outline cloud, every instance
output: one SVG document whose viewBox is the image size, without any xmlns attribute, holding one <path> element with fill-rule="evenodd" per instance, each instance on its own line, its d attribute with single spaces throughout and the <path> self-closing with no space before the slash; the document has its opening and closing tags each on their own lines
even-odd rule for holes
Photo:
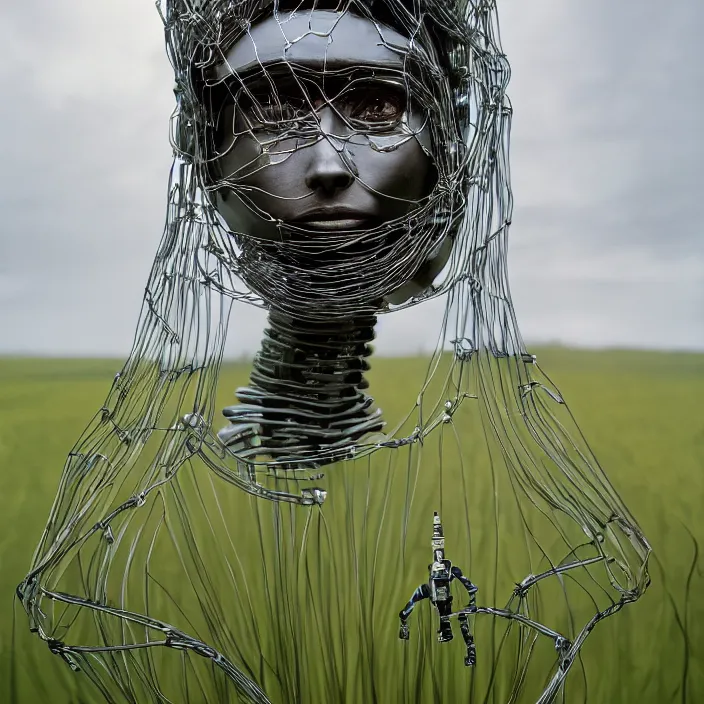
<svg viewBox="0 0 704 704">
<path fill-rule="evenodd" d="M 704 18 L 704 7 L 694 1 L 665 5 L 654 1 L 617 3 L 605 1 L 557 5 L 547 0 L 526 3 L 504 0 L 504 46 L 514 69 L 510 90 L 514 107 L 512 157 L 515 203 L 510 260 L 514 298 L 525 337 L 588 344 L 704 348 L 704 244 L 698 214 L 700 172 L 704 157 L 704 142 L 697 127 L 704 99 L 692 86 L 703 84 L 704 64 L 698 32 Z"/>
<path fill-rule="evenodd" d="M 514 300 L 524 338 L 579 344 L 704 348 L 704 240 L 698 220 L 704 143 L 698 124 L 703 106 L 704 55 L 697 32 L 704 22 L 704 6 L 697 0 L 664 5 L 657 0 L 617 3 L 607 0 L 576 4 L 539 0 L 504 0 L 500 5 L 503 43 L 513 69 L 510 93 L 514 107 L 511 162 L 515 202 L 509 264 Z M 167 121 L 173 106 L 172 74 L 164 53 L 161 23 L 151 1 L 129 0 L 110 4 L 30 1 L 4 5 L 0 11 L 0 90 L 4 98 L 0 114 L 0 207 L 4 219 L 0 231 L 0 352 L 124 355 L 130 348 L 148 272 L 162 231 L 170 156 Z M 377 348 L 386 353 L 415 352 L 434 347 L 439 302 L 383 318 Z M 264 317 L 259 311 L 239 306 L 233 318 L 227 352 L 236 354 L 256 349 Z"/>
<path fill-rule="evenodd" d="M 0 144 L 0 205 L 3 215 L 0 284 L 0 347 L 5 351 L 69 354 L 122 354 L 129 348 L 146 278 L 161 233 L 170 155 L 167 139 L 167 123 L 172 104 L 170 69 L 159 44 L 160 20 L 149 4 L 133 0 L 116 5 L 72 2 L 48 4 L 35 2 L 8 4 L 0 11 L 0 41 L 7 56 L 0 64 L 0 90 L 6 98 L 0 124 L 4 138 Z"/>
</svg>

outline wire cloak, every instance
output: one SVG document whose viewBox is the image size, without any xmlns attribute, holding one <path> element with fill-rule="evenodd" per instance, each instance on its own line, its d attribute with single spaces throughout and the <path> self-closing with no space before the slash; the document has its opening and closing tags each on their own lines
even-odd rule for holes
<svg viewBox="0 0 704 704">
<path fill-rule="evenodd" d="M 496 701 L 551 701 L 564 694 L 565 680 L 594 624 L 643 594 L 649 545 L 593 457 L 558 392 L 521 341 L 510 297 L 505 261 L 511 213 L 508 149 L 511 108 L 505 92 L 510 71 L 500 46 L 495 4 L 489 0 L 384 1 L 355 6 L 355 12 L 402 29 L 414 39 L 407 57 L 409 86 L 428 111 L 437 175 L 437 183 L 426 204 L 406 224 L 408 237 L 376 251 L 375 259 L 345 268 L 342 258 L 326 257 L 313 279 L 295 256 L 266 257 L 261 244 L 226 230 L 214 206 L 219 186 L 212 178 L 212 120 L 204 100 L 211 68 L 222 63 L 223 48 L 250 31 L 258 16 L 280 12 L 277 3 L 227 0 L 162 0 L 159 4 L 176 79 L 172 139 L 175 153 L 164 234 L 150 275 L 133 349 L 103 405 L 67 459 L 56 500 L 29 574 L 18 590 L 33 630 L 74 669 L 81 670 L 109 701 L 245 702 Z M 357 316 L 367 300 L 383 300 L 374 314 L 389 312 L 444 295 L 447 307 L 424 382 L 393 427 L 365 434 L 335 450 L 307 451 L 304 462 L 228 447 L 218 436 L 216 393 L 227 329 L 238 334 L 232 306 L 241 302 L 301 314 L 310 325 Z M 426 571 L 430 518 L 440 508 L 448 551 L 479 588 L 471 617 L 478 659 L 472 670 L 464 669 L 456 645 L 434 644 L 433 621 L 420 611 L 409 644 L 397 640 L 397 613 Z M 302 244 L 306 256 L 315 257 L 319 240 Z M 330 252 L 343 245 L 332 236 L 322 244 Z M 277 253 L 292 253 L 284 239 Z"/>
</svg>

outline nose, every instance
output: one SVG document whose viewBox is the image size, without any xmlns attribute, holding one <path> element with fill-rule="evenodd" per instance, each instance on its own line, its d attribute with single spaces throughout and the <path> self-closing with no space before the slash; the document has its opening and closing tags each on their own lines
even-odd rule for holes
<svg viewBox="0 0 704 704">
<path fill-rule="evenodd" d="M 342 125 L 336 125 L 335 113 L 328 107 L 319 112 L 321 128 L 321 136 L 316 143 L 308 148 L 310 159 L 305 177 L 305 183 L 310 190 L 320 192 L 327 196 L 332 196 L 348 188 L 354 183 L 356 169 L 345 149 L 345 142 L 331 133 L 333 129 L 339 130 Z"/>
</svg>

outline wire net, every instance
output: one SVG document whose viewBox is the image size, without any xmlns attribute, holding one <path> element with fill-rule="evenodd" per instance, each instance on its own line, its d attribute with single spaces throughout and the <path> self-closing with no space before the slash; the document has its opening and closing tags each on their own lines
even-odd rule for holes
<svg viewBox="0 0 704 704">
<path fill-rule="evenodd" d="M 567 672 L 580 666 L 580 648 L 596 623 L 639 597 L 647 585 L 647 542 L 589 450 L 559 393 L 521 341 L 510 298 L 506 262 L 511 200 L 507 159 L 511 110 L 506 92 L 510 69 L 500 46 L 495 4 L 487 0 L 387 0 L 304 5 L 234 0 L 163 0 L 158 3 L 176 79 L 171 135 L 175 153 L 164 234 L 151 272 L 132 352 L 95 417 L 68 457 L 51 514 L 28 576 L 17 589 L 34 631 L 109 702 L 303 702 L 550 701 L 565 697 Z M 375 192 L 354 160 L 360 148 L 384 158 L 412 144 L 430 163 L 426 193 L 398 198 L 393 216 L 360 230 L 321 231 L 267 213 L 257 175 L 324 140 L 356 185 Z M 401 378 L 388 382 L 386 399 L 367 395 L 371 342 L 377 317 L 440 296 L 446 301 L 436 346 L 419 389 Z M 236 390 L 236 403 L 222 410 L 215 403 L 226 332 L 236 334 L 239 303 L 265 307 L 270 319 L 248 383 Z M 334 33 L 345 23 L 372 33 L 374 43 L 398 58 L 376 67 L 355 64 L 312 67 L 285 57 L 300 43 L 322 40 L 334 56 Z M 452 582 L 455 599 L 442 627 L 455 626 L 455 642 L 437 642 L 438 611 L 427 600 L 398 615 L 428 577 L 435 510 L 443 521 L 443 549 L 462 578 Z M 258 55 L 258 26 L 272 16 L 280 24 L 284 54 L 273 62 Z M 243 67 L 230 65 L 231 46 L 252 47 L 255 59 Z M 333 114 L 345 130 L 327 130 L 322 114 Z M 235 154 L 243 140 L 255 148 L 249 160 Z M 227 218 L 239 207 L 241 232 Z M 398 412 L 393 420 L 381 412 L 386 403 Z M 384 99 L 364 112 L 381 89 Z"/>
</svg>

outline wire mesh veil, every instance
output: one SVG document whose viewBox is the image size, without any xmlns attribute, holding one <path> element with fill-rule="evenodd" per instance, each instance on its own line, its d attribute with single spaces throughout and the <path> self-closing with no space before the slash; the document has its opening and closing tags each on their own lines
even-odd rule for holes
<svg viewBox="0 0 704 704">
<path fill-rule="evenodd" d="M 35 632 L 109 702 L 304 702 L 551 701 L 585 685 L 569 671 L 579 668 L 582 644 L 597 622 L 638 598 L 647 586 L 648 543 L 595 460 L 557 390 L 522 343 L 508 287 L 506 257 L 511 211 L 508 160 L 511 107 L 505 93 L 510 69 L 501 49 L 494 0 L 377 0 L 373 2 L 282 4 L 265 0 L 160 0 L 168 51 L 175 72 L 177 105 L 171 130 L 174 153 L 165 230 L 149 278 L 133 348 L 104 403 L 67 458 L 56 499 L 29 574 L 17 590 Z M 236 71 L 221 73 L 226 50 L 267 17 L 304 16 L 316 7 L 373 21 L 381 42 L 405 57 L 400 79 L 423 111 L 435 178 L 431 192 L 410 214 L 360 234 L 353 249 L 340 234 L 310 237 L 275 222 L 276 238 L 251 238 L 226 226 L 217 208 L 225 187 L 249 202 L 247 189 L 217 172 L 213 156 L 219 120 L 212 107 L 219 91 L 247 91 Z M 319 353 L 305 384 L 337 376 L 338 357 L 355 358 L 355 380 L 361 377 L 376 316 L 441 296 L 446 304 L 435 350 L 417 389 L 407 380 L 379 406 L 409 397 L 403 413 L 386 426 L 359 383 L 339 422 L 311 431 L 319 407 L 272 392 L 255 372 L 220 421 L 215 398 L 226 334 L 236 335 L 240 302 L 267 308 L 301 336 L 344 330 L 339 355 Z M 434 510 L 442 518 L 444 550 L 477 589 L 467 606 L 457 595 L 449 619 L 472 633 L 477 663 L 464 667 L 461 642 L 437 643 L 432 607 L 418 606 L 410 621 L 409 642 L 398 639 L 398 613 L 428 573 Z M 269 332 L 256 363 L 263 369 L 277 349 L 276 334 Z M 367 139 L 376 150 L 395 149 L 374 134 Z M 296 124 L 298 140 L 316 139 Z M 404 36 L 403 47 L 388 37 Z"/>
</svg>

